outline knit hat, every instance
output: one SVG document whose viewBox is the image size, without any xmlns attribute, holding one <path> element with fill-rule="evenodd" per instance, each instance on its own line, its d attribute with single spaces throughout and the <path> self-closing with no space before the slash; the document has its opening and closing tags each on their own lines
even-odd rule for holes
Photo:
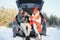
<svg viewBox="0 0 60 40">
<path fill-rule="evenodd" d="M 34 7 L 33 12 L 34 13 L 36 13 L 38 11 L 38 7 Z"/>
</svg>

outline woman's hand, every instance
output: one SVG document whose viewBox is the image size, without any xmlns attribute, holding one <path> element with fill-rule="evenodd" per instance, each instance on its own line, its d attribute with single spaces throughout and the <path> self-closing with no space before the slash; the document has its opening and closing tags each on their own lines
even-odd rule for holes
<svg viewBox="0 0 60 40">
<path fill-rule="evenodd" d="M 32 19 L 33 22 L 36 22 L 36 20 Z"/>
</svg>

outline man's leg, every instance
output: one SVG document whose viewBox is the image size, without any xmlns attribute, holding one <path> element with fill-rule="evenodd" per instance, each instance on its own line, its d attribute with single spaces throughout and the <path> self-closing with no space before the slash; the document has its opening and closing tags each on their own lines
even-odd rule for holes
<svg viewBox="0 0 60 40">
<path fill-rule="evenodd" d="M 26 25 L 25 23 L 21 23 L 21 25 L 26 36 L 27 36 Z"/>
<path fill-rule="evenodd" d="M 26 25 L 28 28 L 27 32 L 28 30 L 28 37 L 31 31 L 31 25 L 28 23 L 26 23 Z"/>
</svg>

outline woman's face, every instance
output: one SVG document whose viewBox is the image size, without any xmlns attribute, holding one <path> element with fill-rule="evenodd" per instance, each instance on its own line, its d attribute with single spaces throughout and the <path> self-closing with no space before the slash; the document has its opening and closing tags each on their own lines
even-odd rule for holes
<svg viewBox="0 0 60 40">
<path fill-rule="evenodd" d="M 32 13 L 35 14 L 33 15 L 37 14 L 37 11 Z"/>
</svg>

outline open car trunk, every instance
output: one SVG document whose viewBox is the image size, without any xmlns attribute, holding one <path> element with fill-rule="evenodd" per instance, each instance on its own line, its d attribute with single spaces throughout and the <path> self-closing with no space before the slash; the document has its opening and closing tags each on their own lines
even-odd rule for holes
<svg viewBox="0 0 60 40">
<path fill-rule="evenodd" d="M 30 14 L 31 14 L 34 7 L 38 7 L 39 9 L 40 10 L 41 10 L 44 2 L 43 0 L 17 0 L 16 2 L 18 9 L 21 8 L 25 11 L 29 13 Z"/>
<path fill-rule="evenodd" d="M 16 0 L 19 1 L 21 3 L 36 3 L 41 4 L 42 0 Z"/>
</svg>

